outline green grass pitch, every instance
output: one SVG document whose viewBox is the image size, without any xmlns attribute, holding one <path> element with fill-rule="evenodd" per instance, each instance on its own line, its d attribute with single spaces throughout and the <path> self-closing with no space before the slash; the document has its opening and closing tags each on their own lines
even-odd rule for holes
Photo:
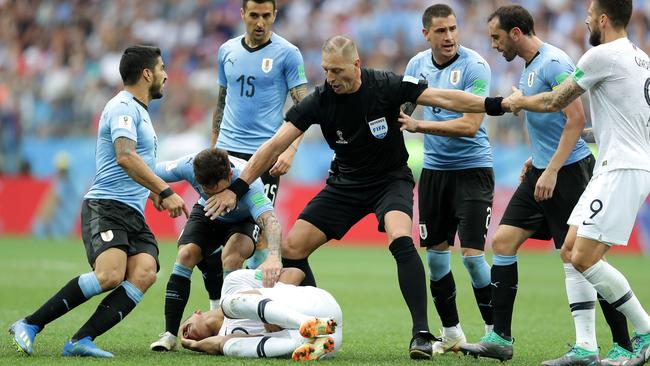
<svg viewBox="0 0 650 366">
<path fill-rule="evenodd" d="M 83 365 L 92 364 L 147 365 L 286 364 L 289 360 L 243 360 L 204 355 L 185 350 L 162 354 L 149 351 L 149 345 L 164 328 L 163 308 L 165 287 L 175 256 L 175 245 L 169 243 L 161 244 L 161 269 L 158 280 L 145 296 L 141 304 L 121 323 L 96 340 L 99 346 L 117 355 L 113 360 L 68 359 L 59 356 L 64 343 L 87 319 L 103 296 L 99 296 L 49 325 L 36 338 L 33 357 L 17 354 L 6 330 L 12 322 L 30 313 L 71 278 L 89 270 L 80 240 L 48 242 L 25 238 L 0 238 L 0 325 L 5 333 L 0 342 L 0 365 Z M 395 264 L 387 248 L 360 248 L 329 244 L 316 252 L 310 260 L 319 285 L 328 290 L 338 299 L 344 314 L 344 343 L 338 355 L 326 364 L 365 365 L 399 365 L 409 363 L 407 348 L 410 337 L 410 318 L 398 288 Z M 557 253 L 522 253 L 519 257 L 519 290 L 514 317 L 515 357 L 505 365 L 538 365 L 541 360 L 556 357 L 568 350 L 566 344 L 574 341 L 574 332 L 565 294 L 562 268 Z M 473 297 L 467 273 L 463 267 L 458 252 L 454 252 L 452 265 L 458 288 L 457 300 L 462 325 L 469 341 L 476 341 L 483 334 L 483 325 Z M 650 306 L 650 289 L 648 282 L 647 257 L 613 256 L 609 260 L 626 275 L 642 304 Z M 457 354 L 447 354 L 434 359 L 434 365 L 498 365 L 499 361 L 484 359 L 477 360 Z M 208 307 L 207 296 L 197 269 L 194 273 L 191 298 L 185 316 L 195 309 Z M 598 308 L 597 313 L 598 339 L 603 356 L 611 345 L 610 334 Z M 437 334 L 440 323 L 429 297 L 429 323 L 432 331 Z"/>
</svg>

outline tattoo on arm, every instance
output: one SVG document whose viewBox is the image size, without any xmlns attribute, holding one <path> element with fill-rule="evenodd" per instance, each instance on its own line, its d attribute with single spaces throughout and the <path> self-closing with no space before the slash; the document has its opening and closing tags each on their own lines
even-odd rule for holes
<svg viewBox="0 0 650 366">
<path fill-rule="evenodd" d="M 213 134 L 217 135 L 219 134 L 225 107 L 226 103 L 226 98 L 227 90 L 224 86 L 219 86 L 217 105 L 216 109 L 213 115 L 212 130 Z"/>
<path fill-rule="evenodd" d="M 280 248 L 282 233 L 282 229 L 280 224 L 276 216 L 273 211 L 269 211 L 262 214 L 256 221 L 257 224 L 264 233 L 268 244 L 269 255 L 274 255 L 280 259 Z"/>
<path fill-rule="evenodd" d="M 544 110 L 548 112 L 563 110 L 565 108 L 574 100 L 584 93 L 583 89 L 579 87 L 577 83 L 573 79 L 569 79 L 558 86 L 558 88 L 551 92 L 544 93 L 542 99 L 544 103 Z"/>
<path fill-rule="evenodd" d="M 307 96 L 307 84 L 303 84 L 290 89 L 290 95 L 293 101 L 294 105 L 297 104 L 304 99 L 305 96 Z"/>
<path fill-rule="evenodd" d="M 412 115 L 417 106 L 417 104 L 409 102 L 405 102 L 407 103 L 404 103 L 402 108 L 404 113 L 410 116 Z"/>
<path fill-rule="evenodd" d="M 115 153 L 118 157 L 122 155 L 129 154 L 136 151 L 136 142 L 126 137 L 118 137 L 114 142 Z"/>
<path fill-rule="evenodd" d="M 581 135 L 582 138 L 585 142 L 590 143 L 595 143 L 595 138 L 593 130 L 593 128 L 588 128 L 584 129 Z"/>
</svg>

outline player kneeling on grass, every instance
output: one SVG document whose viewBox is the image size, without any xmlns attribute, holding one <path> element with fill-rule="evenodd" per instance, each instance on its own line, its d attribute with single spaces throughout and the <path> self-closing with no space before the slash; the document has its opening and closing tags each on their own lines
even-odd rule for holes
<svg viewBox="0 0 650 366">
<path fill-rule="evenodd" d="M 222 291 L 221 308 L 205 312 L 197 311 L 180 326 L 181 343 L 185 348 L 210 354 L 252 358 L 275 357 L 285 357 L 291 355 L 294 360 L 316 360 L 331 356 L 340 348 L 342 341 L 342 312 L 337 302 L 327 291 L 309 286 L 295 286 L 304 279 L 304 272 L 295 268 L 282 269 L 280 281 L 270 288 L 262 287 L 262 276 L 259 270 L 242 270 L 234 272 L 225 279 Z"/>
<path fill-rule="evenodd" d="M 178 241 L 178 254 L 166 287 L 164 315 L 165 314 L 166 331 L 160 335 L 160 339 L 151 344 L 150 348 L 155 351 L 170 351 L 176 347 L 177 333 L 190 292 L 192 271 L 196 265 L 201 269 L 206 287 L 210 295 L 212 309 L 214 303 L 218 304 L 218 300 L 222 287 L 222 272 L 224 278 L 230 273 L 241 268 L 245 259 L 254 254 L 259 227 L 263 228 L 267 239 L 269 254 L 266 261 L 259 266 L 264 276 L 264 286 L 272 286 L 277 280 L 281 268 L 279 252 L 281 237 L 281 227 L 274 213 L 271 202 L 264 193 L 264 187 L 260 179 L 256 181 L 249 192 L 242 197 L 235 209 L 213 220 L 204 215 L 203 205 L 206 199 L 229 186 L 232 179 L 236 179 L 245 161 L 228 155 L 224 149 L 208 148 L 198 153 L 188 155 L 176 160 L 158 163 L 155 170 L 156 174 L 167 182 L 188 181 L 201 197 L 194 206 L 189 219 Z"/>
</svg>

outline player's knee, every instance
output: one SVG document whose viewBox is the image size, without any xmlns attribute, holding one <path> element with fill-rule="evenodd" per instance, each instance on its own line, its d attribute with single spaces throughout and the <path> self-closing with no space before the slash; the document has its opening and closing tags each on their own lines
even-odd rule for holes
<svg viewBox="0 0 650 366">
<path fill-rule="evenodd" d="M 570 261 L 576 270 L 582 273 L 592 266 L 592 265 L 596 263 L 592 263 L 592 262 L 588 256 L 581 255 L 581 253 L 574 250 L 572 254 L 571 252 L 571 259 Z"/>
<path fill-rule="evenodd" d="M 222 257 L 222 265 L 224 270 L 227 271 L 233 271 L 241 268 L 245 259 L 244 257 L 239 254 L 241 253 L 234 252 L 232 253 L 231 253 L 226 256 Z"/>
<path fill-rule="evenodd" d="M 281 249 L 282 255 L 284 258 L 295 259 L 302 259 L 308 257 L 310 253 L 301 242 L 291 237 L 289 237 L 283 241 Z"/>
<path fill-rule="evenodd" d="M 202 259 L 200 253 L 195 250 L 196 246 L 190 245 L 182 245 L 179 249 L 176 260 L 177 263 L 179 263 L 188 268 L 193 268 Z"/>
<path fill-rule="evenodd" d="M 124 278 L 125 277 L 123 272 L 115 270 L 109 271 L 103 271 L 95 272 L 98 281 L 103 291 L 105 291 L 113 289 L 120 285 Z"/>
<path fill-rule="evenodd" d="M 127 278 L 129 282 L 133 283 L 137 287 L 144 292 L 155 283 L 156 279 L 156 268 L 140 268 L 132 274 Z"/>
<path fill-rule="evenodd" d="M 572 251 L 565 245 L 563 245 L 560 250 L 560 256 L 563 263 L 571 263 L 572 261 Z"/>
<path fill-rule="evenodd" d="M 497 231 L 492 241 L 492 249 L 494 254 L 510 256 L 517 254 L 517 246 L 510 240 L 501 235 L 500 236 Z"/>
</svg>

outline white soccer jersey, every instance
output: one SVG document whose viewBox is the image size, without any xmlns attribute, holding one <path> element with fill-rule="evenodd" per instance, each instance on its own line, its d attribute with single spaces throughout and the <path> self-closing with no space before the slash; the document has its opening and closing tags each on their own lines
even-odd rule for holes
<svg viewBox="0 0 650 366">
<path fill-rule="evenodd" d="M 582 89 L 588 90 L 590 98 L 590 109 L 595 138 L 599 148 L 599 154 L 594 171 L 594 176 L 606 171 L 622 169 L 638 169 L 650 171 L 650 60 L 647 54 L 625 37 L 615 41 L 599 45 L 586 52 L 578 63 L 573 78 Z"/>
</svg>

